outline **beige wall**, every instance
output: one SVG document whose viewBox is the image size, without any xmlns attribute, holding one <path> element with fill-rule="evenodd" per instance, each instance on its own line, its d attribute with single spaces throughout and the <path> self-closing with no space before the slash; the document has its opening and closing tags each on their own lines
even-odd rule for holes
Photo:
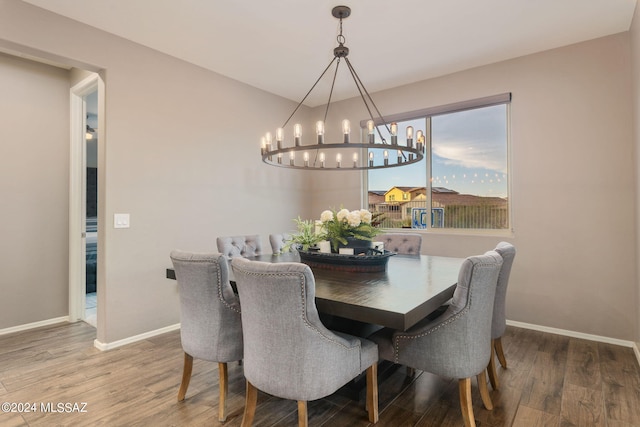
<svg viewBox="0 0 640 427">
<path fill-rule="evenodd" d="M 637 339 L 638 307 L 636 268 L 636 190 L 634 153 L 629 33 L 616 35 L 437 78 L 375 94 L 374 98 L 384 114 L 392 114 L 512 91 L 511 124 L 511 173 L 513 220 L 513 236 L 470 236 L 441 233 L 425 234 L 422 252 L 437 255 L 464 256 L 484 252 L 503 239 L 514 243 L 518 250 L 508 294 L 507 319 L 548 327 L 627 340 Z M 356 204 L 361 198 L 358 179 L 342 179 L 335 174 L 332 180 L 315 181 L 312 190 L 316 196 L 310 210 L 315 217 L 328 206 Z M 336 104 L 332 113 L 349 115 L 353 123 L 367 117 L 357 99 Z"/>
<path fill-rule="evenodd" d="M 0 281 L 0 329 L 47 319 L 62 317 L 68 315 L 68 243 L 69 121 L 69 104 L 68 71 L 7 55 L 0 54 L 0 163 L 0 196 L 2 200 L 0 212 L 0 267 L 2 274 Z"/>
<path fill-rule="evenodd" d="M 104 173 L 100 203 L 103 267 L 99 272 L 99 340 L 108 343 L 179 322 L 176 286 L 163 277 L 170 249 L 214 250 L 216 235 L 259 233 L 265 240 L 269 232 L 291 229 L 291 219 L 299 214 L 313 219 L 328 206 L 361 204 L 360 177 L 358 173 L 300 173 L 264 167 L 257 158 L 259 136 L 287 116 L 296 104 L 17 1 L 0 0 L 0 42 L 20 45 L 88 65 L 89 69 L 102 68 L 106 86 L 106 137 L 99 161 Z M 482 252 L 504 238 L 519 247 L 508 298 L 508 316 L 511 320 L 627 340 L 638 340 L 638 301 L 635 198 L 638 187 L 635 176 L 632 104 L 630 34 L 622 34 L 417 83 L 373 95 L 384 114 L 391 114 L 504 92 L 512 92 L 512 169 L 514 232 L 511 237 L 428 234 L 424 241 L 424 253 L 463 256 Z M 344 111 L 355 124 L 367 115 L 353 99 L 336 104 L 330 114 L 340 117 Z M 7 319 L 6 327 L 59 316 L 25 308 L 30 318 Z M 113 213 L 131 213 L 131 229 L 112 229 Z M 28 254 L 39 249 L 36 242 L 26 244 L 18 263 L 23 267 L 32 265 Z M 66 260 L 62 254 L 54 280 L 66 281 Z M 65 232 L 54 239 L 56 246 L 67 247 Z M 67 200 L 65 189 L 57 189 L 52 196 Z M 38 285 L 27 292 L 33 297 L 43 290 Z M 25 291 L 12 285 L 8 289 L 17 294 Z"/>
<path fill-rule="evenodd" d="M 108 343 L 178 323 L 179 313 L 176 284 L 164 278 L 165 267 L 170 266 L 169 253 L 174 248 L 198 251 L 214 251 L 216 236 L 239 234 L 260 234 L 268 247 L 268 233 L 289 230 L 302 205 L 308 201 L 304 174 L 263 167 L 258 155 L 260 136 L 275 123 L 281 122 L 295 107 L 294 103 L 105 33 L 20 2 L 0 0 L 0 45 L 22 46 L 29 52 L 39 51 L 71 64 L 85 63 L 91 69 L 102 68 L 106 86 L 105 138 L 100 150 L 101 183 L 99 248 L 101 255 L 98 271 L 98 341 Z M 52 121 L 65 133 L 65 140 L 51 153 L 45 151 L 39 164 L 45 173 L 54 174 L 61 184 L 48 186 L 43 198 L 58 200 L 65 214 L 48 223 L 56 227 L 52 245 L 43 246 L 36 231 L 52 232 L 40 221 L 37 229 L 26 234 L 11 234 L 11 241 L 21 243 L 13 258 L 16 270 L 33 270 L 36 265 L 49 280 L 34 280 L 28 290 L 9 274 L 2 258 L 3 283 L 11 297 L 0 298 L 0 313 L 22 313 L 0 322 L 0 328 L 40 321 L 66 314 L 67 292 L 68 169 L 69 77 L 61 81 L 63 97 L 50 117 L 35 108 L 34 121 L 45 116 L 47 125 Z M 34 221 L 27 221 L 31 212 L 17 205 L 9 217 L 4 209 L 0 214 L 3 223 L 14 221 L 16 231 L 34 227 Z M 130 213 L 132 228 L 115 230 L 112 226 L 114 213 Z M 63 308 L 40 310 L 32 305 L 37 298 L 45 305 L 56 299 Z M 13 135 L 24 130 L 15 128 L 11 120 L 4 117 L 0 126 Z M 43 269 L 42 256 L 52 256 L 56 268 Z M 10 301 L 19 297 L 16 305 L 7 312 Z M 48 129 L 39 128 L 37 137 L 41 139 Z M 7 97 L 6 102 L 12 104 L 21 99 Z M 20 155 L 33 155 L 25 150 Z"/>
</svg>

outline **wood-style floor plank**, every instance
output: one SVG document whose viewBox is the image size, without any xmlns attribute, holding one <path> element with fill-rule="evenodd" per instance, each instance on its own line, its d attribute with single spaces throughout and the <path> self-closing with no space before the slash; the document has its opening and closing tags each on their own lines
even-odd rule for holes
<svg viewBox="0 0 640 427">
<path fill-rule="evenodd" d="M 600 362 L 597 343 L 579 339 L 570 339 L 567 360 L 567 366 L 566 381 L 571 384 L 596 390 L 602 390 L 601 377 Z"/>
<path fill-rule="evenodd" d="M 564 385 L 561 418 L 562 426 L 586 426 L 601 427 L 605 426 L 604 408 L 602 390 L 582 387 L 568 383 Z"/>
<path fill-rule="evenodd" d="M 194 359 L 193 374 L 185 400 L 178 403 L 177 394 L 182 372 L 183 357 L 178 330 L 102 353 L 94 347 L 95 329 L 80 322 L 72 324 L 61 324 L 0 336 L 0 400 L 6 402 L 62 403 L 87 402 L 86 413 L 0 413 L 0 426 L 217 426 L 237 427 L 241 425 L 246 384 L 241 364 L 229 362 L 228 420 L 223 424 L 218 422 L 218 364 Z M 501 387 L 490 392 L 494 408 L 491 412 L 483 407 L 475 377 L 472 381 L 472 403 L 478 427 L 519 426 L 596 426 L 617 427 L 640 426 L 640 369 L 632 349 L 511 327 L 502 339 L 509 368 L 497 367 Z M 379 385 L 380 419 L 377 426 L 386 427 L 462 426 L 463 422 L 460 407 L 457 379 L 441 377 L 417 370 L 412 376 L 400 367 Z M 364 397 L 355 402 L 339 392 L 308 404 L 309 426 L 369 426 Z M 260 392 L 254 425 L 276 427 L 297 425 L 297 402 L 277 398 Z"/>
<path fill-rule="evenodd" d="M 553 354 L 545 352 L 539 351 L 537 355 L 527 383 L 524 388 L 521 403 L 530 408 L 539 410 L 551 414 L 556 415 L 560 415 L 563 387 L 565 370 L 566 366 L 566 358 L 555 358 Z"/>
<path fill-rule="evenodd" d="M 634 355 L 623 348 L 602 344 L 597 344 L 600 352 L 603 383 L 603 393 L 607 418 L 615 421 L 629 423 L 633 425 L 640 425 L 640 377 Z"/>
<path fill-rule="evenodd" d="M 559 416 L 522 405 L 521 405 L 518 410 L 512 427 L 560 427 L 560 421 Z"/>
</svg>

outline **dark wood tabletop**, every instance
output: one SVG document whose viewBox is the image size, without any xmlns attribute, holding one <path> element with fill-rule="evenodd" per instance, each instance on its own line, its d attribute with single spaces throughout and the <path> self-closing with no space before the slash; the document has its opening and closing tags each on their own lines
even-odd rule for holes
<svg viewBox="0 0 640 427">
<path fill-rule="evenodd" d="M 318 268 L 313 269 L 316 285 L 316 306 L 320 312 L 363 322 L 389 327 L 400 330 L 406 330 L 435 310 L 452 297 L 460 268 L 465 259 L 422 255 L 418 256 L 396 255 L 389 258 L 386 272 L 369 273 L 337 271 Z M 270 262 L 300 262 L 297 253 L 278 255 L 263 255 L 249 259 Z M 167 269 L 167 278 L 175 278 L 172 269 Z"/>
</svg>

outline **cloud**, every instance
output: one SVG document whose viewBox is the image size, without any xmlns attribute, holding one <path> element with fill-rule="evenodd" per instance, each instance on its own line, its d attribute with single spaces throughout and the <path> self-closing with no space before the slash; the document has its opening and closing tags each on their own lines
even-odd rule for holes
<svg viewBox="0 0 640 427">
<path fill-rule="evenodd" d="M 507 172 L 506 149 L 503 144 L 495 144 L 479 141 L 461 141 L 440 141 L 432 144 L 432 148 L 434 155 L 440 158 L 439 163 L 448 166 L 456 166 L 471 169 L 482 169 L 505 173 Z"/>
<path fill-rule="evenodd" d="M 438 116 L 433 118 L 432 137 L 432 151 L 442 165 L 455 166 L 471 169 L 484 169 L 502 173 L 506 173 L 507 161 L 507 151 L 505 117 L 505 106 L 501 105 Z"/>
</svg>

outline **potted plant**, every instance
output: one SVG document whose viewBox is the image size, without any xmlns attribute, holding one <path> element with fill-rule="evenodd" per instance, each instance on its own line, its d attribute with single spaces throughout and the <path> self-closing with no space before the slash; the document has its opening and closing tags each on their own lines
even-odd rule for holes
<svg viewBox="0 0 640 427">
<path fill-rule="evenodd" d="M 325 239 L 331 241 L 331 247 L 333 252 L 338 252 L 339 246 L 361 248 L 371 247 L 371 243 L 374 237 L 382 231 L 372 224 L 373 214 L 369 211 L 365 209 L 350 211 L 344 208 L 336 212 L 335 210 L 325 210 L 321 215 L 320 221 Z"/>
<path fill-rule="evenodd" d="M 283 252 L 288 252 L 292 245 L 297 249 L 307 250 L 311 247 L 315 247 L 320 241 L 325 240 L 323 234 L 316 234 L 315 221 L 309 220 L 303 220 L 299 217 L 293 220 L 296 224 L 297 228 L 297 233 L 293 233 L 290 238 L 283 247 Z"/>
</svg>

